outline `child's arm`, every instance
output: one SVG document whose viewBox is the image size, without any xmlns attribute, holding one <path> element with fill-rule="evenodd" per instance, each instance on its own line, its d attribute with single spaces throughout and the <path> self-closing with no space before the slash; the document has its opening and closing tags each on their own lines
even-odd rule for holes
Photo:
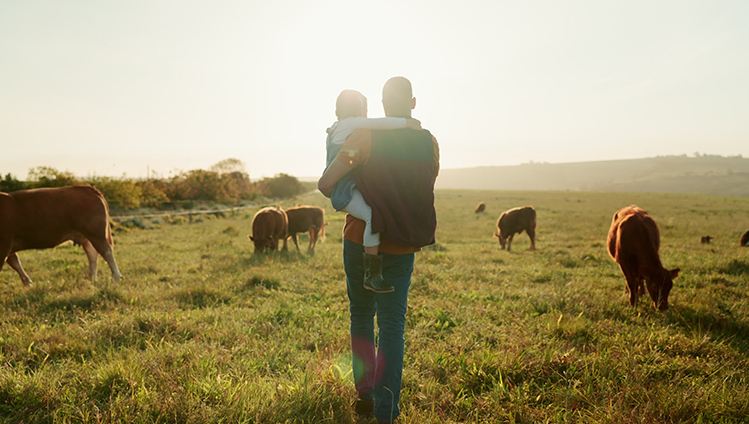
<svg viewBox="0 0 749 424">
<path fill-rule="evenodd" d="M 333 132 L 333 143 L 342 143 L 348 135 L 357 129 L 362 129 L 383 130 L 408 128 L 415 129 L 421 129 L 420 121 L 410 118 L 397 118 L 393 117 L 377 118 L 352 117 L 341 120 Z"/>
</svg>

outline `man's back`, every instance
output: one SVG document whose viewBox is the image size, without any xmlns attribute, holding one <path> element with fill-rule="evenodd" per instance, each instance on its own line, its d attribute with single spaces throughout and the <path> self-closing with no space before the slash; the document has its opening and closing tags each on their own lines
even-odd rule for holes
<svg viewBox="0 0 749 424">
<path fill-rule="evenodd" d="M 346 161 L 355 167 L 353 173 L 357 187 L 372 210 L 373 231 L 382 232 L 382 251 L 386 253 L 409 253 L 434 242 L 436 223 L 433 188 L 439 167 L 439 150 L 437 140 L 426 130 L 401 129 L 397 130 L 358 130 L 349 137 L 341 151 L 339 160 Z M 343 237 L 356 242 L 360 242 L 355 232 L 363 224 L 357 225 L 348 217 Z M 390 244 L 411 248 L 404 251 L 387 251 Z"/>
</svg>

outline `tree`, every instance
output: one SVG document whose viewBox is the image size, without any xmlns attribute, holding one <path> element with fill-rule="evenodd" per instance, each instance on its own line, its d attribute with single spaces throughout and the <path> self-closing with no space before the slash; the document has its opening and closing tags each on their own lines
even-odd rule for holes
<svg viewBox="0 0 749 424">
<path fill-rule="evenodd" d="M 71 173 L 67 171 L 59 171 L 51 167 L 41 166 L 30 169 L 28 179 L 32 183 L 34 187 L 60 187 L 80 184 L 80 181 Z"/>
<path fill-rule="evenodd" d="M 234 158 L 229 158 L 221 161 L 211 166 L 210 171 L 216 172 L 220 175 L 225 174 L 229 174 L 237 172 L 244 174 L 247 174 L 245 164 L 241 160 Z"/>
</svg>

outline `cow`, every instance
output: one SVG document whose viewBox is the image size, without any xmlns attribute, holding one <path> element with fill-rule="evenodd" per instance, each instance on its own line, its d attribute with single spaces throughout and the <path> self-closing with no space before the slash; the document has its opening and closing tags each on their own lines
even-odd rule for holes
<svg viewBox="0 0 749 424">
<path fill-rule="evenodd" d="M 740 239 L 740 246 L 747 247 L 749 247 L 749 231 L 748 231 L 742 235 Z"/>
<path fill-rule="evenodd" d="M 96 281 L 98 255 L 102 256 L 110 267 L 114 281 L 119 281 L 122 277 L 115 260 L 112 249 L 113 243 L 110 226 L 108 204 L 100 191 L 91 186 L 68 186 L 56 188 L 43 188 L 18 191 L 0 194 L 0 270 L 5 262 L 18 273 L 24 286 L 30 286 L 33 282 L 21 265 L 17 252 L 30 249 L 49 249 L 69 240 L 82 247 L 89 261 L 89 280 Z"/>
<path fill-rule="evenodd" d="M 253 217 L 252 228 L 253 234 L 247 236 L 253 241 L 255 248 L 255 254 L 263 253 L 266 249 L 273 251 L 278 251 L 278 240 L 283 240 L 283 250 L 287 250 L 288 226 L 288 219 L 284 210 L 276 206 L 261 208 Z"/>
<path fill-rule="evenodd" d="M 669 270 L 664 268 L 659 257 L 660 236 L 658 228 L 654 220 L 644 210 L 633 205 L 621 209 L 614 214 L 608 235 L 607 242 L 608 253 L 618 263 L 625 278 L 630 298 L 630 305 L 636 306 L 638 297 L 644 294 L 643 280 L 656 310 L 663 311 L 669 308 L 668 297 L 669 293 L 673 286 L 673 281 L 679 274 L 680 268 Z"/>
<path fill-rule="evenodd" d="M 484 202 L 479 202 L 474 212 L 477 213 L 481 213 L 485 211 L 485 208 L 486 206 Z"/>
<path fill-rule="evenodd" d="M 704 236 L 700 238 L 700 243 L 703 244 L 709 244 L 710 242 L 714 237 L 707 235 L 709 236 Z"/>
<path fill-rule="evenodd" d="M 529 237 L 531 245 L 529 250 L 535 250 L 536 212 L 532 206 L 524 206 L 507 210 L 500 215 L 496 224 L 498 231 L 494 233 L 494 237 L 497 237 L 502 250 L 506 246 L 508 253 L 511 249 L 511 245 L 514 234 L 519 234 L 525 231 Z"/>
<path fill-rule="evenodd" d="M 321 207 L 299 205 L 285 210 L 288 218 L 288 235 L 293 241 L 299 252 L 297 233 L 309 233 L 309 242 L 308 251 L 313 251 L 319 236 L 321 241 L 324 241 L 325 232 L 324 211 Z"/>
</svg>

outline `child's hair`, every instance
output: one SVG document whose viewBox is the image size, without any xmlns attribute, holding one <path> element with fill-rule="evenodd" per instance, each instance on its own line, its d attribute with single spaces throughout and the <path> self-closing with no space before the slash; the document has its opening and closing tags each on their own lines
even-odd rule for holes
<svg viewBox="0 0 749 424">
<path fill-rule="evenodd" d="M 367 108 L 367 100 L 365 96 L 356 90 L 347 90 L 342 91 L 339 95 L 336 101 L 336 115 L 339 121 L 351 117 L 366 116 Z"/>
</svg>

